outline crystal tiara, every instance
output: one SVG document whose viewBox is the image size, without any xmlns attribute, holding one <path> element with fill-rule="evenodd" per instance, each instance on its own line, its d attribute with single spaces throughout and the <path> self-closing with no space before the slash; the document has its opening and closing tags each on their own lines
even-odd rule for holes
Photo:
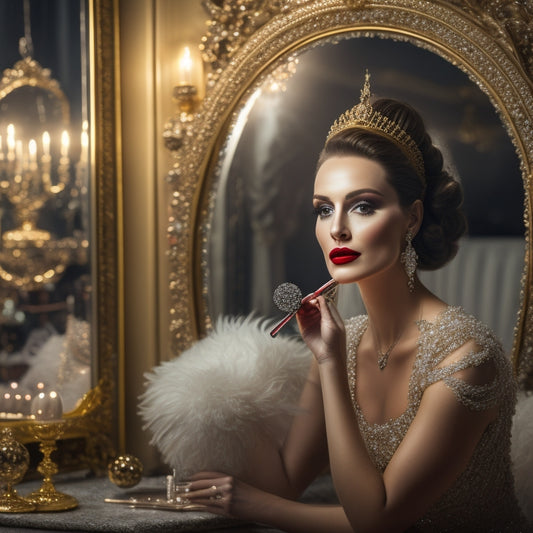
<svg viewBox="0 0 533 533">
<path fill-rule="evenodd" d="M 423 157 L 417 145 L 407 132 L 401 128 L 398 124 L 379 112 L 373 109 L 370 103 L 370 75 L 367 70 L 365 77 L 364 87 L 361 91 L 360 102 L 352 108 L 345 111 L 334 123 L 331 127 L 326 140 L 326 143 L 334 136 L 340 132 L 348 129 L 355 128 L 371 130 L 390 139 L 401 149 L 412 165 L 421 179 L 425 181 L 425 175 Z"/>
</svg>

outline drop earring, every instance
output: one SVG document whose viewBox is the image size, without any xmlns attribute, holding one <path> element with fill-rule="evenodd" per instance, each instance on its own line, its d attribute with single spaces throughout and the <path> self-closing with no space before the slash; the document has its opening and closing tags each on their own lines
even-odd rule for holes
<svg viewBox="0 0 533 533">
<path fill-rule="evenodd" d="M 417 266 L 418 257 L 416 252 L 412 244 L 413 237 L 412 233 L 409 229 L 406 235 L 406 241 L 407 243 L 405 248 L 401 255 L 401 261 L 404 266 L 408 279 L 407 284 L 410 292 L 413 293 L 415 286 L 415 274 Z"/>
</svg>

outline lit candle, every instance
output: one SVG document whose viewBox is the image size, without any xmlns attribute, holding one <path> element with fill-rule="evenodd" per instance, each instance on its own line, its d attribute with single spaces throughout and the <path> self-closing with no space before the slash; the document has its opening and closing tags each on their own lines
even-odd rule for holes
<svg viewBox="0 0 533 533">
<path fill-rule="evenodd" d="M 12 413 L 13 404 L 13 400 L 12 393 L 10 392 L 4 392 L 2 396 L 2 403 L 1 401 L 2 407 L 2 412 L 6 413 Z"/>
<path fill-rule="evenodd" d="M 7 140 L 8 156 L 8 160 L 13 161 L 15 158 L 15 129 L 13 124 L 9 124 L 7 127 Z"/>
<path fill-rule="evenodd" d="M 193 85 L 193 78 L 192 74 L 193 68 L 193 63 L 189 46 L 185 46 L 181 55 L 178 60 L 178 83 L 181 85 Z"/>
<path fill-rule="evenodd" d="M 30 169 L 35 169 L 37 160 L 37 144 L 35 140 L 31 139 L 28 144 L 28 151 L 29 155 Z"/>
<path fill-rule="evenodd" d="M 47 131 L 43 132 L 42 137 L 43 154 L 47 156 L 50 155 L 50 137 L 49 133 Z"/>
<path fill-rule="evenodd" d="M 30 393 L 26 393 L 23 397 L 23 409 L 22 413 L 25 415 L 30 415 L 31 413 L 31 409 L 32 397 Z"/>
<path fill-rule="evenodd" d="M 15 393 L 13 397 L 13 405 L 12 412 L 16 415 L 22 415 L 24 410 L 23 400 L 23 396 L 19 393 Z"/>
<path fill-rule="evenodd" d="M 62 133 L 61 138 L 61 156 L 64 157 L 68 157 L 69 146 L 70 144 L 70 140 L 68 132 L 65 129 Z"/>
<path fill-rule="evenodd" d="M 55 391 L 48 392 L 40 392 L 33 400 L 31 406 L 31 415 L 37 420 L 45 421 L 46 420 L 56 420 L 61 418 L 63 413 L 63 404 L 60 395 Z"/>
<path fill-rule="evenodd" d="M 45 188 L 49 188 L 51 184 L 50 181 L 51 159 L 50 152 L 50 135 L 48 131 L 44 131 L 42 135 L 42 144 L 43 152 L 41 158 L 41 177 L 43 184 Z"/>
</svg>

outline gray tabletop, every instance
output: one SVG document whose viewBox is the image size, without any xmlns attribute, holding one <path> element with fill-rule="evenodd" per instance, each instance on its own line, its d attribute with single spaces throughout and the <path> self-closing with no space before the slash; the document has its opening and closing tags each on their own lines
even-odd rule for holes
<svg viewBox="0 0 533 533">
<path fill-rule="evenodd" d="M 59 512 L 0 513 L 0 528 L 5 531 L 36 533 L 40 531 L 67 531 L 71 533 L 99 532 L 112 533 L 181 532 L 204 531 L 250 532 L 273 533 L 278 530 L 255 524 L 247 524 L 200 511 L 177 511 L 131 508 L 126 505 L 105 502 L 105 498 L 125 499 L 140 492 L 149 492 L 160 491 L 164 495 L 164 477 L 145 477 L 134 489 L 122 490 L 105 478 L 88 478 L 86 472 L 58 476 L 53 480 L 57 490 L 75 497 L 79 501 L 79 505 L 75 510 Z M 334 491 L 329 476 L 321 476 L 307 490 L 302 500 L 311 502 L 332 503 L 336 501 Z M 16 486 L 17 493 L 23 496 L 39 488 L 41 481 L 29 481 Z"/>
</svg>

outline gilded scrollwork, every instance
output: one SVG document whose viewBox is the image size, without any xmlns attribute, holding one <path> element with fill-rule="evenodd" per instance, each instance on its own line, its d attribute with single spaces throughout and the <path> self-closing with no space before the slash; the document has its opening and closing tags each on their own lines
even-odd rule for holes
<svg viewBox="0 0 533 533">
<path fill-rule="evenodd" d="M 524 1 L 508 0 L 450 0 L 450 2 L 466 12 L 476 20 L 491 33 L 493 37 L 507 47 L 514 53 L 522 64 L 529 77 L 533 81 L 533 4 Z"/>
<path fill-rule="evenodd" d="M 204 61 L 212 67 L 209 74 L 211 85 L 232 56 L 252 33 L 256 31 L 274 16 L 309 2 L 311 0 L 203 0 L 203 5 L 208 16 L 207 24 L 208 30 L 201 40 L 200 48 Z M 529 77 L 533 81 L 533 7 L 527 2 L 518 2 L 514 0 L 440 0 L 443 5 L 450 4 L 460 9 L 512 52 L 522 64 Z M 346 7 L 355 10 L 360 9 L 371 2 L 367 0 L 345 0 Z"/>
<path fill-rule="evenodd" d="M 275 15 L 287 11 L 293 6 L 305 4 L 308 0 L 203 0 L 202 4 L 209 17 L 207 24 L 208 30 L 201 40 L 200 48 L 205 62 L 211 66 L 210 79 L 216 78 L 232 56 L 250 35 L 270 20 Z"/>
</svg>

